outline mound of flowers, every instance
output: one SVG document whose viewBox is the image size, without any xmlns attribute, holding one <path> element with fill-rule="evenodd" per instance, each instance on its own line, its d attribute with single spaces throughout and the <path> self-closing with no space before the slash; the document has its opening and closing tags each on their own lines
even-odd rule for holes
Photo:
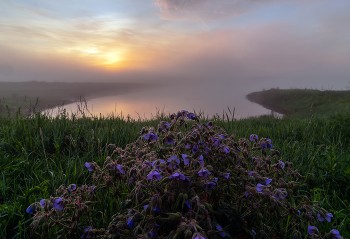
<svg viewBox="0 0 350 239">
<path fill-rule="evenodd" d="M 110 144 L 112 153 L 100 167 L 94 162 L 86 162 L 86 170 L 92 174 L 92 185 L 83 185 L 78 187 L 74 184 L 57 188 L 55 197 L 31 204 L 26 211 L 35 215 L 31 224 L 33 232 L 44 234 L 56 231 L 57 236 L 63 238 L 155 238 L 163 239 L 246 238 L 304 238 L 308 234 L 313 238 L 341 238 L 338 231 L 334 229 L 327 233 L 321 233 L 316 226 L 320 223 L 326 223 L 332 220 L 333 215 L 309 200 L 306 196 L 300 194 L 298 189 L 302 186 L 302 177 L 293 167 L 292 163 L 283 161 L 279 151 L 274 150 L 271 139 L 259 137 L 253 134 L 248 139 L 242 138 L 236 141 L 234 135 L 229 135 L 221 128 L 216 126 L 211 122 L 200 124 L 196 115 L 185 110 L 171 116 L 171 122 L 160 122 L 157 131 L 152 127 L 142 128 L 139 139 L 122 149 Z M 113 195 L 115 203 L 122 198 L 126 189 L 129 197 L 121 203 L 121 210 L 111 217 L 102 219 L 109 222 L 108 228 L 99 228 L 101 218 L 97 209 L 104 207 L 102 197 L 96 196 L 105 194 Z"/>
</svg>

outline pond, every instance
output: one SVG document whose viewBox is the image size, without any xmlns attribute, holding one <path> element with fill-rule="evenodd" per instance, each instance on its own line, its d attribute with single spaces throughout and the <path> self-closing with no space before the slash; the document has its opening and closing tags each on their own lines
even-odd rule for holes
<svg viewBox="0 0 350 239">
<path fill-rule="evenodd" d="M 139 118 L 148 119 L 156 115 L 160 112 L 169 113 L 175 113 L 180 110 L 186 110 L 191 112 L 195 111 L 197 113 L 202 112 L 204 116 L 211 117 L 216 114 L 222 116 L 223 112 L 229 113 L 229 108 L 234 115 L 234 118 L 238 119 L 267 114 L 271 114 L 271 111 L 257 104 L 251 102 L 246 99 L 245 95 L 251 92 L 247 90 L 238 89 L 226 90 L 219 87 L 208 89 L 204 87 L 193 87 L 173 86 L 169 87 L 157 87 L 127 94 L 118 95 L 89 99 L 85 102 L 74 103 L 44 111 L 57 116 L 64 108 L 69 113 L 77 113 L 83 109 L 86 115 L 101 116 L 105 117 L 115 115 L 129 116 L 132 118 Z M 274 115 L 278 117 L 283 117 L 279 114 Z"/>
</svg>

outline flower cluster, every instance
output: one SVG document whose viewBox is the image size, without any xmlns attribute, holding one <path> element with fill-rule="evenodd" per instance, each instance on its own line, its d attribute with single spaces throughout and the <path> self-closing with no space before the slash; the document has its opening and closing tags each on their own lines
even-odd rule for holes
<svg viewBox="0 0 350 239">
<path fill-rule="evenodd" d="M 305 196 L 301 196 L 296 192 L 301 185 L 302 176 L 293 167 L 292 163 L 284 161 L 279 151 L 273 148 L 271 139 L 261 138 L 254 134 L 250 135 L 249 139 L 241 138 L 236 143 L 234 135 L 229 135 L 221 128 L 216 126 L 211 122 L 199 124 L 192 121 L 198 121 L 198 117 L 187 111 L 182 111 L 171 116 L 171 122 L 160 122 L 157 132 L 153 127 L 144 127 L 139 138 L 124 149 L 118 148 L 114 145 L 109 149 L 114 151 L 105 161 L 102 168 L 94 162 L 85 163 L 87 172 L 92 172 L 93 186 L 82 185 L 78 188 L 74 183 L 67 187 L 61 186 L 56 192 L 56 196 L 28 206 L 27 213 L 35 213 L 32 228 L 38 230 L 55 226 L 61 228 L 61 233 L 70 237 L 91 238 L 95 237 L 102 238 L 184 238 L 201 239 L 213 237 L 217 238 L 254 237 L 264 238 L 281 237 L 293 234 L 293 238 L 301 238 L 307 233 L 315 237 L 322 236 L 316 225 L 332 219 L 333 215 L 312 202 Z M 101 223 L 93 220 L 98 204 L 103 202 L 97 200 L 96 194 L 107 192 L 117 201 L 123 198 L 120 189 L 126 187 L 129 192 L 128 198 L 121 203 L 121 210 L 109 219 L 108 228 L 96 228 Z M 327 234 L 330 238 L 341 238 L 338 230 L 334 229 Z M 276 226 L 276 220 L 283 224 L 283 230 Z"/>
</svg>

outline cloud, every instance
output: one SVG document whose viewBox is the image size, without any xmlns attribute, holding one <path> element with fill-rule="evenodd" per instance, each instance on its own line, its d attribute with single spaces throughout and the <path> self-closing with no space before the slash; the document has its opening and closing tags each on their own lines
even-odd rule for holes
<svg viewBox="0 0 350 239">
<path fill-rule="evenodd" d="M 255 11 L 261 9 L 269 4 L 278 3 L 282 3 L 300 1 L 309 1 L 307 0 L 155 0 L 155 4 L 159 7 L 160 11 L 161 12 L 157 15 L 166 20 L 170 20 L 205 21 L 213 21 L 225 18 L 237 16 L 250 12 Z"/>
</svg>

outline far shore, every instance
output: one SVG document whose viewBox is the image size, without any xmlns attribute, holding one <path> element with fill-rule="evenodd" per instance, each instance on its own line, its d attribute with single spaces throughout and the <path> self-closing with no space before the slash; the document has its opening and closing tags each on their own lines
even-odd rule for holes
<svg viewBox="0 0 350 239">
<path fill-rule="evenodd" d="M 29 82 L 0 82 L 0 115 L 12 114 L 20 109 L 22 114 L 30 114 L 33 112 L 38 112 L 73 103 L 81 102 L 107 96 L 121 95 L 144 90 L 156 85 L 153 83 L 76 83 L 54 82 L 43 82 L 31 81 Z"/>
<path fill-rule="evenodd" d="M 265 99 L 262 97 L 258 97 L 260 96 L 259 93 L 261 92 L 252 92 L 246 96 L 247 99 L 252 102 L 258 104 L 271 111 L 276 112 L 285 116 L 286 116 L 290 115 L 290 111 L 289 111 L 286 109 Z"/>
<path fill-rule="evenodd" d="M 245 97 L 250 101 L 259 104 L 267 109 L 289 116 L 301 118 L 309 118 L 315 116 L 321 117 L 335 115 L 338 113 L 350 113 L 350 90 L 326 90 L 304 89 L 284 89 L 272 88 L 274 89 L 265 90 L 258 92 L 252 92 Z"/>
</svg>

